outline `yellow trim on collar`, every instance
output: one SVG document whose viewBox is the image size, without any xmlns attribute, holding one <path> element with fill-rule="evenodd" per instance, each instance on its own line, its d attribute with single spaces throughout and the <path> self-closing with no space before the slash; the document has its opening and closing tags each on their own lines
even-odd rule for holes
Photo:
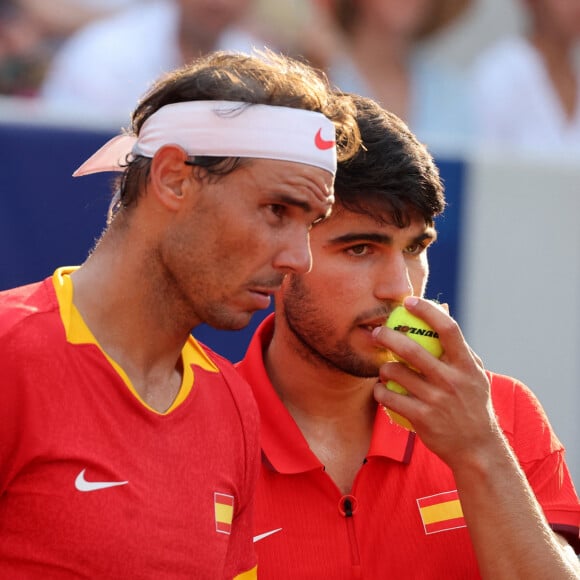
<svg viewBox="0 0 580 580">
<path fill-rule="evenodd" d="M 100 350 L 135 397 L 146 407 L 153 412 L 160 414 L 168 414 L 176 408 L 187 398 L 193 387 L 195 379 L 193 365 L 210 372 L 219 372 L 219 370 L 195 338 L 190 336 L 181 353 L 183 365 L 183 376 L 179 393 L 169 409 L 163 413 L 152 408 L 142 400 L 122 367 L 105 352 L 92 333 L 74 304 L 73 300 L 74 288 L 70 274 L 79 268 L 75 267 L 63 267 L 56 270 L 52 278 L 59 307 L 60 314 L 65 330 L 67 341 L 72 344 L 93 344 Z"/>
<path fill-rule="evenodd" d="M 250 570 L 247 571 L 235 576 L 234 580 L 254 580 L 258 578 L 257 570 L 257 566 L 256 566 Z"/>
</svg>

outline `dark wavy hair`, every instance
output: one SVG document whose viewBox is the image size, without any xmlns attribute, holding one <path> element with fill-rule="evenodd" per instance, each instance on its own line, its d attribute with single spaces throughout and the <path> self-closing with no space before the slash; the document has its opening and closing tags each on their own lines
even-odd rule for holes
<svg viewBox="0 0 580 580">
<path fill-rule="evenodd" d="M 408 226 L 411 212 L 421 216 L 428 225 L 433 225 L 434 218 L 445 209 L 444 189 L 437 166 L 427 149 L 414 135 L 400 118 L 379 106 L 374 100 L 360 96 L 350 95 L 356 107 L 362 146 L 353 157 L 339 163 L 335 181 L 336 204 L 352 211 L 372 215 L 382 220 L 386 216 L 400 227 Z"/>
</svg>

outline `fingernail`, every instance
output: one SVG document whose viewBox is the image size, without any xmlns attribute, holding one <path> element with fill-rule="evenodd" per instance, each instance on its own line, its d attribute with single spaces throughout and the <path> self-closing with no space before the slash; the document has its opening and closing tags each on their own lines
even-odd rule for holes
<svg viewBox="0 0 580 580">
<path fill-rule="evenodd" d="M 372 331 L 372 336 L 375 337 L 377 336 L 380 331 L 382 327 L 375 327 Z"/>
<path fill-rule="evenodd" d="M 405 306 L 409 306 L 412 307 L 416 305 L 419 301 L 420 300 L 416 297 L 414 296 L 410 296 L 406 298 L 405 297 L 404 304 Z"/>
</svg>

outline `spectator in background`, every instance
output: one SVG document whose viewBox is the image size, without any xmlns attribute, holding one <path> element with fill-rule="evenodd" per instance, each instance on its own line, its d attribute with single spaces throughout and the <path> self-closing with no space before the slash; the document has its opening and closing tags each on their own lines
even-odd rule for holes
<svg viewBox="0 0 580 580">
<path fill-rule="evenodd" d="M 78 32 L 64 45 L 54 61 L 41 92 L 41 97 L 52 110 L 109 118 L 115 121 L 125 122 L 135 102 L 158 76 L 213 50 L 236 50 L 250 52 L 253 47 L 262 48 L 262 44 L 241 22 L 253 6 L 253 0 L 152 0 L 144 4 L 138 3 L 111 18 L 94 23 Z"/>
<path fill-rule="evenodd" d="M 39 24 L 17 0 L 0 0 L 0 94 L 7 96 L 24 97 L 34 96 L 43 78 L 50 59 L 50 42 L 45 32 Z"/>
<path fill-rule="evenodd" d="M 49 0 L 18 0 L 19 3 L 35 21 L 39 23 L 48 33 L 58 38 L 64 39 L 75 32 L 80 28 L 100 18 L 109 16 L 131 4 L 144 3 L 149 0 Z"/>
<path fill-rule="evenodd" d="M 580 2 L 576 0 L 520 0 L 526 11 L 527 29 L 525 34 L 503 39 L 481 54 L 474 65 L 474 100 L 477 136 L 480 143 L 489 145 L 515 148 L 521 151 L 542 151 L 560 154 L 566 151 L 580 153 L 580 62 L 577 57 L 580 37 Z"/>
<path fill-rule="evenodd" d="M 421 140 L 443 139 L 456 143 L 469 137 L 471 120 L 467 85 L 461 72 L 431 58 L 422 47 L 422 42 L 428 40 L 458 19 L 471 4 L 469 0 L 339 0 L 315 0 L 319 3 L 320 23 L 326 37 L 331 37 L 326 33 L 327 26 L 334 27 L 334 43 L 322 55 L 320 43 L 312 49 L 307 46 L 305 50 L 315 53 L 311 60 L 317 64 L 322 61 L 333 83 L 343 90 L 371 97 L 404 120 Z"/>
<path fill-rule="evenodd" d="M 99 18 L 110 15 L 114 11 L 139 0 L 70 0 L 0 0 L 0 94 L 8 96 L 23 97 L 36 97 L 54 55 L 66 39 L 80 28 Z"/>
</svg>

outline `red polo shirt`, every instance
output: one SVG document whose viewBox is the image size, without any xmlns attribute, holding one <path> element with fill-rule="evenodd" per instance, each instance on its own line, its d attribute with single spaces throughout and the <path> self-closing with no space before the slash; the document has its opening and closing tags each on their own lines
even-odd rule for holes
<svg viewBox="0 0 580 580">
<path fill-rule="evenodd" d="M 378 407 L 370 449 L 356 477 L 351 495 L 343 496 L 310 448 L 296 424 L 278 397 L 267 376 L 261 353 L 272 337 L 274 316 L 269 316 L 258 329 L 238 369 L 252 386 L 261 412 L 262 464 L 258 487 L 255 520 L 255 539 L 261 578 L 277 580 L 330 578 L 334 580 L 391 578 L 446 579 L 479 577 L 477 564 L 451 471 L 438 457 L 427 449 L 416 435 L 392 423 L 382 407 Z M 565 464 L 563 447 L 553 433 L 540 405 L 528 388 L 511 378 L 490 373 L 494 406 L 502 427 L 516 453 L 553 529 L 567 536 L 577 549 L 580 520 L 580 504 Z"/>
<path fill-rule="evenodd" d="M 256 578 L 256 557 L 252 540 L 254 491 L 259 467 L 258 411 L 249 388 L 228 362 L 190 338 L 182 350 L 183 380 L 178 398 L 166 413 L 157 412 L 141 400 L 123 369 L 103 351 L 73 304 L 73 287 L 69 276 L 58 270 L 53 279 L 0 293 L 0 579 L 54 580 L 77 579 L 249 580 Z"/>
</svg>

